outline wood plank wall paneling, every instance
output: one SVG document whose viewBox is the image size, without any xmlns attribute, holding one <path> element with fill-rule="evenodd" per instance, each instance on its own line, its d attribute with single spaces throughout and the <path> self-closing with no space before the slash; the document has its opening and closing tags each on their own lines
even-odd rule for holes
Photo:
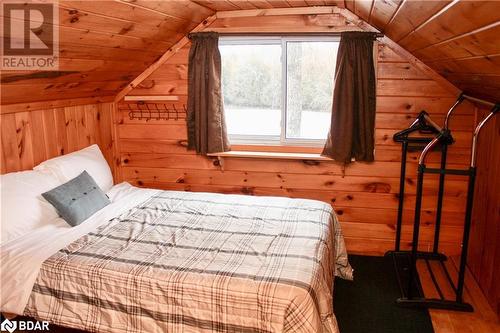
<svg viewBox="0 0 500 333">
<path fill-rule="evenodd" d="M 182 109 L 187 100 L 187 67 L 188 45 L 144 81 L 141 86 L 131 91 L 128 95 L 176 95 L 180 97 L 178 102 L 165 104 L 151 102 L 141 104 L 120 102 L 116 110 L 116 121 L 121 175 L 123 179 L 140 186 L 180 190 L 269 195 L 309 198 L 325 201 L 334 206 L 342 225 L 350 252 L 375 253 L 379 254 L 392 248 L 394 243 L 400 163 L 400 146 L 392 141 L 392 135 L 399 130 L 406 127 L 421 110 L 427 110 L 437 122 L 442 122 L 445 114 L 456 98 L 385 45 L 380 45 L 377 59 L 378 81 L 376 132 L 376 163 L 355 163 L 347 167 L 343 176 L 341 167 L 333 162 L 322 162 L 226 158 L 223 171 L 215 160 L 199 156 L 186 149 L 186 133 L 185 114 L 177 119 L 148 121 L 129 118 L 130 108 L 153 109 L 166 106 Z M 459 253 L 461 229 L 465 204 L 466 182 L 461 177 L 450 176 L 447 183 L 443 217 L 442 238 L 442 250 L 451 254 Z M 450 166 L 465 168 L 468 162 L 471 132 L 475 119 L 471 104 L 464 103 L 451 125 L 457 142 L 450 150 L 449 157 Z M 433 235 L 435 202 L 437 190 L 437 177 L 426 177 L 422 233 L 422 248 L 429 249 Z M 407 192 L 404 215 L 403 243 L 407 248 L 410 243 L 415 197 L 415 181 L 417 152 L 411 152 L 408 161 Z M 242 32 L 260 27 L 267 31 L 271 25 L 279 25 L 280 17 L 274 17 L 273 22 L 269 21 L 267 26 L 258 18 L 216 20 L 212 26 L 219 27 L 237 26 Z M 307 19 L 293 18 L 296 32 L 302 25 L 306 31 L 314 30 L 314 23 Z M 438 156 L 432 154 L 429 164 L 438 163 Z M 320 150 L 308 147 L 309 153 Z"/>
<path fill-rule="evenodd" d="M 115 103 L 103 103 L 101 104 L 94 104 L 28 111 L 5 114 L 0 115 L 1 127 L 1 146 L 2 152 L 0 165 L 2 174 L 12 172 L 31 169 L 43 161 L 57 156 L 66 154 L 86 147 L 92 144 L 97 143 L 114 172 L 114 151 L 112 132 L 112 119 Z"/>
<path fill-rule="evenodd" d="M 500 119 L 497 115 L 484 129 L 479 138 L 478 160 L 477 164 L 478 170 L 473 212 L 470 247 L 468 264 L 479 285 L 496 313 L 500 317 L 500 276 L 500 191 L 500 178 L 496 166 L 500 166 Z M 484 116 L 485 112 L 481 111 L 480 116 Z"/>
</svg>

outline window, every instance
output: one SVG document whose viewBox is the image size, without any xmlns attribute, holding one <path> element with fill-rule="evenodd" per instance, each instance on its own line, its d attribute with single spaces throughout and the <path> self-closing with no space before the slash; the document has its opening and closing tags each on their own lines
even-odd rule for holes
<svg viewBox="0 0 500 333">
<path fill-rule="evenodd" d="M 222 60 L 222 81 L 226 121 L 229 138 L 234 143 L 298 145 L 320 145 L 324 143 L 331 123 L 331 107 L 333 96 L 333 84 L 337 51 L 339 43 L 339 37 L 314 37 L 300 38 L 296 37 L 236 38 L 220 38 L 219 46 Z"/>
</svg>

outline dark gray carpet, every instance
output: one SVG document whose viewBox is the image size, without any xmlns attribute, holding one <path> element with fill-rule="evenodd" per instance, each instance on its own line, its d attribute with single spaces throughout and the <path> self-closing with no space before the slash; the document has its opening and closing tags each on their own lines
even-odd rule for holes
<svg viewBox="0 0 500 333">
<path fill-rule="evenodd" d="M 354 271 L 354 281 L 345 281 L 336 277 L 334 289 L 334 311 L 338 321 L 341 333 L 433 333 L 432 323 L 427 309 L 419 308 L 405 308 L 397 306 L 395 301 L 400 295 L 392 260 L 391 258 L 362 256 L 351 255 L 349 259 Z"/>
</svg>

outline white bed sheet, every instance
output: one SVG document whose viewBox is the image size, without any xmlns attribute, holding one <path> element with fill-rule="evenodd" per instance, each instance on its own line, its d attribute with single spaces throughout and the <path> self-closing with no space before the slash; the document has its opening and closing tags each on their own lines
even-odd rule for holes
<svg viewBox="0 0 500 333">
<path fill-rule="evenodd" d="M 70 227 L 63 219 L 58 218 L 51 224 L 43 227 L 29 234 L 6 243 L 0 245 L 0 312 L 22 315 L 43 262 L 55 253 L 79 238 L 94 230 L 104 223 L 130 209 L 155 194 L 159 190 L 141 189 L 124 182 L 113 187 L 107 193 L 112 203 L 101 210 L 76 227 Z"/>
</svg>

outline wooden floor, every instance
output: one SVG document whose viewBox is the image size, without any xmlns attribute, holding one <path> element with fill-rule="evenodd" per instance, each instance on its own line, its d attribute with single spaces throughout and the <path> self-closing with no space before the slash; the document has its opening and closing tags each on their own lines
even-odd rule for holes
<svg viewBox="0 0 500 333">
<path fill-rule="evenodd" d="M 465 285 L 464 300 L 469 303 L 474 307 L 474 312 L 470 313 L 440 310 L 430 310 L 430 313 L 435 333 L 500 333 L 500 324 L 496 315 L 488 303 L 481 290 L 469 271 L 467 271 Z M 418 263 L 418 267 L 419 273 L 426 297 L 438 297 L 424 261 Z M 453 278 L 456 282 L 458 262 L 458 258 L 453 257 L 445 264 Z M 444 273 L 440 267 L 432 265 L 433 270 L 436 275 L 436 279 L 441 282 L 439 286 L 448 286 Z M 446 298 L 452 299 L 453 293 L 451 287 L 441 289 Z"/>
</svg>

